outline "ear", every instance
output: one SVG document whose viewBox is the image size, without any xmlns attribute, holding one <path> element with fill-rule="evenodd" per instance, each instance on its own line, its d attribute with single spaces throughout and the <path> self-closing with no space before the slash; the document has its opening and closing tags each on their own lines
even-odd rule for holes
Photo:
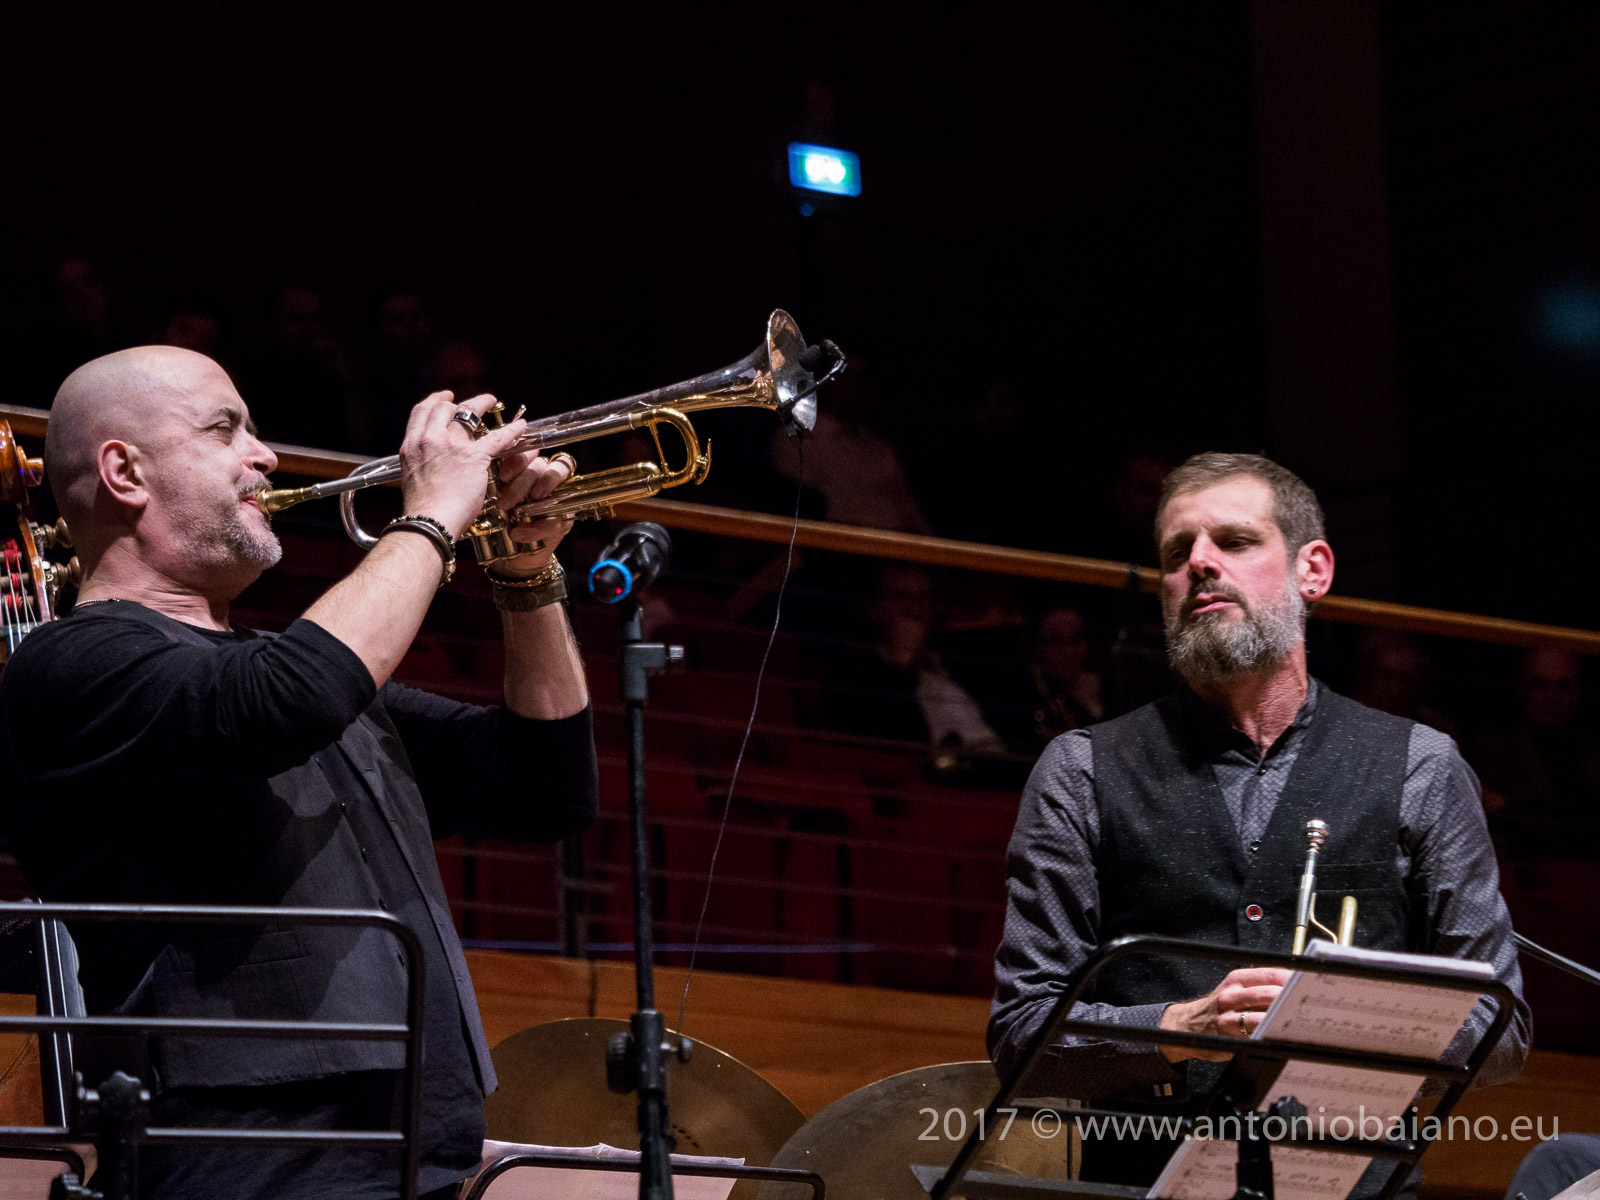
<svg viewBox="0 0 1600 1200">
<path fill-rule="evenodd" d="M 1296 563 L 1297 584 L 1300 595 L 1308 602 L 1319 600 L 1330 592 L 1334 574 L 1334 555 L 1331 547 L 1326 541 L 1318 539 L 1307 543 L 1298 552 Z"/>
<path fill-rule="evenodd" d="M 133 509 L 141 510 L 149 503 L 149 494 L 144 482 L 142 457 L 137 447 L 127 442 L 112 440 L 101 444 L 97 457 L 98 475 L 102 486 L 114 500 Z"/>
</svg>

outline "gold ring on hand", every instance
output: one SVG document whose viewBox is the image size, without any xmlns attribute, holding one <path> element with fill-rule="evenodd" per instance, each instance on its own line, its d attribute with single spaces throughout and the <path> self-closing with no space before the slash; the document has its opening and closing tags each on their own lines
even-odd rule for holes
<svg viewBox="0 0 1600 1200">
<path fill-rule="evenodd" d="M 1245 1014 L 1242 1010 L 1239 1014 L 1239 1020 L 1240 1032 L 1242 1036 L 1248 1036 L 1249 1032 Z"/>
<path fill-rule="evenodd" d="M 563 451 L 550 456 L 548 461 L 553 464 L 559 462 L 564 462 L 568 469 L 568 479 L 577 474 L 577 463 L 572 455 Z"/>
</svg>

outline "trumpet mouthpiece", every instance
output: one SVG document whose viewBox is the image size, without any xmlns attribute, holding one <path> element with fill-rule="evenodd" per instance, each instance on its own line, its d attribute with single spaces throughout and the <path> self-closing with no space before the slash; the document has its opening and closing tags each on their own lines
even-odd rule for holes
<svg viewBox="0 0 1600 1200">
<path fill-rule="evenodd" d="M 268 489 L 257 492 L 254 497 L 257 504 L 268 517 L 305 500 L 317 497 L 310 486 L 299 488 Z"/>
<path fill-rule="evenodd" d="M 1326 823 L 1318 819 L 1307 820 L 1305 831 L 1309 849 L 1320 849 L 1329 835 L 1329 828 Z"/>
</svg>

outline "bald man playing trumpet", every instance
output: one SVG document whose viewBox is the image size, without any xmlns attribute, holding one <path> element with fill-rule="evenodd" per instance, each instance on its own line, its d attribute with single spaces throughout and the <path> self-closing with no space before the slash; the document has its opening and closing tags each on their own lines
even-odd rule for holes
<svg viewBox="0 0 1600 1200">
<path fill-rule="evenodd" d="M 587 829 L 596 814 L 596 770 L 586 682 L 563 607 L 564 587 L 553 553 L 567 526 L 549 521 L 514 532 L 529 552 L 493 565 L 505 645 L 504 703 L 468 707 L 390 681 L 453 562 L 453 544 L 481 507 L 492 467 L 504 508 L 547 495 L 570 473 L 569 463 L 509 451 L 526 423 L 486 431 L 479 418 L 495 401 L 433 393 L 412 410 L 401 451 L 403 513 L 366 557 L 279 636 L 231 625 L 229 603 L 282 554 L 257 500 L 276 464 L 228 375 L 210 358 L 171 347 L 141 347 L 93 360 L 70 375 L 55 398 L 46 445 L 47 474 L 86 572 L 73 613 L 32 633 L 0 678 L 0 736 L 14 771 L 0 808 L 9 842 L 32 885 L 45 900 L 384 908 L 409 925 L 424 946 L 425 997 L 422 1195 L 451 1195 L 480 1162 L 484 1096 L 496 1084 L 476 1004 L 431 845 L 449 834 L 551 842 Z M 80 977 L 91 1013 L 402 1022 L 407 964 L 394 940 L 373 929 L 79 926 Z M 157 1039 L 150 1046 L 155 1123 L 267 1129 L 394 1128 L 404 1047 L 391 1042 Z M 139 1192 L 158 1197 L 396 1197 L 399 1159 L 395 1153 L 217 1148 L 143 1150 Z"/>
</svg>

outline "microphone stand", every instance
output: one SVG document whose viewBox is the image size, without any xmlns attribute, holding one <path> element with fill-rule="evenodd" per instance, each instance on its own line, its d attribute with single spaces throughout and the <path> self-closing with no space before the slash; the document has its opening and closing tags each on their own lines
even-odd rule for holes
<svg viewBox="0 0 1600 1200">
<path fill-rule="evenodd" d="M 607 1082 L 610 1089 L 621 1094 L 637 1090 L 641 1156 L 639 1200 L 673 1200 L 666 1088 L 666 1053 L 675 1053 L 681 1062 L 689 1059 L 689 1042 L 680 1038 L 675 1046 L 667 1042 L 664 1018 L 655 1007 L 653 968 L 653 930 L 645 788 L 644 713 L 649 677 L 683 661 L 683 647 L 643 641 L 639 600 L 631 596 L 620 605 L 622 623 L 619 668 L 627 723 L 637 1012 L 631 1015 L 630 1032 L 615 1035 L 607 1047 Z"/>
</svg>

